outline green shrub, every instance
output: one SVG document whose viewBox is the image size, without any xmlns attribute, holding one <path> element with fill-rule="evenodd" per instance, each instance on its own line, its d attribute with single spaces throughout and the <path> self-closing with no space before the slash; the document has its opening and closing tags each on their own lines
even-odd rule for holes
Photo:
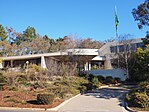
<svg viewBox="0 0 149 112">
<path fill-rule="evenodd" d="M 112 76 L 107 76 L 105 79 L 106 84 L 107 83 L 111 83 L 110 84 L 114 83 L 114 80 Z"/>
<path fill-rule="evenodd" d="M 6 78 L 1 74 L 3 73 L 0 73 L 0 90 L 3 90 L 3 86 L 6 82 Z"/>
<path fill-rule="evenodd" d="M 83 73 L 83 72 L 79 74 L 79 77 L 86 77 L 86 73 Z"/>
<path fill-rule="evenodd" d="M 95 76 L 91 74 L 88 74 L 87 77 L 88 81 L 91 82 L 92 82 L 92 81 Z"/>
<path fill-rule="evenodd" d="M 97 77 L 95 77 L 92 79 L 92 83 L 95 89 L 96 88 L 99 86 L 99 82 Z"/>
<path fill-rule="evenodd" d="M 83 92 L 87 91 L 87 87 L 85 86 L 81 86 L 79 87 L 80 93 L 85 93 Z"/>
<path fill-rule="evenodd" d="M 132 91 L 126 96 L 126 100 L 130 106 L 138 107 L 143 108 L 149 107 L 149 96 L 144 92 L 139 93 L 138 91 L 137 93 L 135 89 L 134 91 Z"/>
<path fill-rule="evenodd" d="M 82 84 L 86 87 L 87 91 L 90 90 L 94 89 L 94 85 L 92 83 L 88 83 L 86 84 Z"/>
<path fill-rule="evenodd" d="M 28 82 L 27 77 L 27 75 L 23 73 L 21 73 L 18 79 L 18 82 L 21 84 L 26 84 Z"/>
<path fill-rule="evenodd" d="M 4 77 L 1 73 L 0 76 L 0 83 L 5 83 L 6 81 L 6 77 Z"/>
<path fill-rule="evenodd" d="M 135 95 L 135 99 L 134 100 L 136 104 L 140 107 L 145 108 L 149 107 L 149 96 L 145 93 L 136 93 Z"/>
<path fill-rule="evenodd" d="M 119 77 L 115 77 L 114 80 L 115 83 L 121 83 L 121 79 Z"/>
<path fill-rule="evenodd" d="M 143 92 L 146 92 L 149 97 L 149 81 L 145 81 L 140 83 L 139 82 L 139 86 L 138 84 L 140 90 Z"/>
<path fill-rule="evenodd" d="M 47 90 L 51 93 L 54 93 L 56 97 L 58 97 L 64 99 L 66 95 L 66 94 L 71 93 L 71 88 L 67 86 L 61 85 L 54 85 L 50 87 L 49 86 Z"/>
<path fill-rule="evenodd" d="M 105 81 L 105 77 L 101 75 L 98 75 L 97 77 L 99 82 L 104 83 Z"/>
<path fill-rule="evenodd" d="M 38 94 L 37 97 L 37 101 L 42 104 L 52 104 L 54 100 L 54 94 L 50 93 L 46 93 L 44 94 Z"/>
</svg>

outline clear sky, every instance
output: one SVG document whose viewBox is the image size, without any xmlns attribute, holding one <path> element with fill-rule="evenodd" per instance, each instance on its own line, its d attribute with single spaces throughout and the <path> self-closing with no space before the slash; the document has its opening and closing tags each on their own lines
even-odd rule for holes
<svg viewBox="0 0 149 112">
<path fill-rule="evenodd" d="M 29 26 L 35 27 L 36 31 L 42 36 L 46 34 L 47 35 L 51 38 L 56 38 L 63 37 L 67 35 L 75 34 L 76 35 L 80 38 L 85 38 L 89 37 L 94 39 L 95 40 L 101 40 L 101 41 L 115 37 L 115 18 L 114 11 L 115 5 L 117 6 L 119 22 L 118 30 L 118 34 L 121 35 L 125 34 L 129 34 L 133 35 L 134 38 L 144 37 L 145 35 L 146 29 L 144 28 L 143 30 L 139 30 L 137 26 L 137 22 L 135 22 L 133 17 L 131 13 L 133 8 L 136 8 L 139 4 L 143 2 L 145 0 L 0 0 L 0 23 L 4 26 L 12 27 L 13 28 L 18 32 L 22 32 Z"/>
</svg>

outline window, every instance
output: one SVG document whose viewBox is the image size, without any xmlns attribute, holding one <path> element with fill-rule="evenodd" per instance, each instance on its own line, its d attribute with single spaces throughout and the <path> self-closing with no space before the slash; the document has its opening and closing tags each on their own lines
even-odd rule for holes
<svg viewBox="0 0 149 112">
<path fill-rule="evenodd" d="M 117 46 L 119 47 L 119 52 L 124 52 L 124 45 Z"/>
<path fill-rule="evenodd" d="M 110 49 L 111 53 L 117 53 L 117 46 L 111 46 Z"/>
<path fill-rule="evenodd" d="M 131 44 L 131 51 L 136 51 L 136 44 Z"/>
</svg>

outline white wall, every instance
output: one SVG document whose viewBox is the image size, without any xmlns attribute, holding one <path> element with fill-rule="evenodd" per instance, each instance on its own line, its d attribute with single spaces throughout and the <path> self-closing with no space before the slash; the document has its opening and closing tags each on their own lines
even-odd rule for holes
<svg viewBox="0 0 149 112">
<path fill-rule="evenodd" d="M 126 76 L 127 78 L 126 73 L 124 70 L 120 69 L 110 69 L 108 70 L 92 70 L 88 71 L 89 73 L 95 75 L 96 76 L 101 75 L 105 77 L 108 76 L 112 76 L 114 78 L 115 77 L 119 77 L 122 81 L 126 80 Z"/>
</svg>

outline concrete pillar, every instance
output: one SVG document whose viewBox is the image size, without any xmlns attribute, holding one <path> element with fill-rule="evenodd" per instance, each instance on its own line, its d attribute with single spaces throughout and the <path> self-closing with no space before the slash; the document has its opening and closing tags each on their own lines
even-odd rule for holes
<svg viewBox="0 0 149 112">
<path fill-rule="evenodd" d="M 107 60 L 106 60 L 104 64 L 105 64 L 105 69 L 112 69 L 111 60 L 109 59 Z"/>
<path fill-rule="evenodd" d="M 45 57 L 43 56 L 41 56 L 41 67 L 43 68 L 47 68 L 45 61 Z"/>
<path fill-rule="evenodd" d="M 91 70 L 91 62 L 89 62 L 89 70 Z"/>
<path fill-rule="evenodd" d="M 88 62 L 86 62 L 84 66 L 85 71 L 88 70 Z"/>
<path fill-rule="evenodd" d="M 13 60 L 10 60 L 10 67 L 13 68 Z"/>
<path fill-rule="evenodd" d="M 3 67 L 3 62 L 0 58 L 0 69 L 4 68 Z"/>
</svg>

